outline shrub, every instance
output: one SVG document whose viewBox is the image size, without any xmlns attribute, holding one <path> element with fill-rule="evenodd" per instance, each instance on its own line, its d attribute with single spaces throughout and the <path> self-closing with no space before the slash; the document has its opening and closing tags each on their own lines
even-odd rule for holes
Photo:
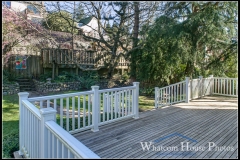
<svg viewBox="0 0 240 160">
<path fill-rule="evenodd" d="M 13 73 L 15 72 L 11 73 L 5 70 L 3 70 L 3 83 L 8 84 L 14 83 L 14 81 L 16 81 L 18 77 L 17 74 Z"/>
<path fill-rule="evenodd" d="M 47 72 L 49 73 L 42 74 L 39 76 L 39 80 L 43 82 L 47 82 L 46 81 L 47 78 L 51 78 L 52 77 L 52 73 L 51 72 Z"/>
<path fill-rule="evenodd" d="M 79 82 L 80 80 L 81 84 L 81 85 L 83 89 L 90 89 L 92 85 L 97 85 L 95 84 L 99 82 L 99 76 L 97 72 L 91 71 L 85 71 L 87 72 L 83 72 L 82 74 L 83 75 L 77 78 Z"/>
<path fill-rule="evenodd" d="M 2 154 L 3 152 L 2 158 L 14 158 L 13 152 L 18 151 L 19 149 L 19 134 L 18 132 L 15 132 L 11 133 L 5 136 L 3 136 L 2 143 L 3 148 L 2 150 Z"/>
<path fill-rule="evenodd" d="M 127 72 L 124 72 L 122 76 L 122 80 L 125 81 L 129 80 L 130 78 L 130 77 Z"/>
</svg>

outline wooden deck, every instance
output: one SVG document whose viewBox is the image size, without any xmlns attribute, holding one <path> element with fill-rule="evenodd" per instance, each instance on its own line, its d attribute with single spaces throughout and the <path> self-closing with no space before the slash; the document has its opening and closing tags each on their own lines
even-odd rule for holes
<svg viewBox="0 0 240 160">
<path fill-rule="evenodd" d="M 237 98 L 224 98 L 217 96 L 219 97 L 207 97 L 202 99 L 194 100 L 189 103 L 180 103 L 172 106 L 139 113 L 139 119 L 129 119 L 102 126 L 100 126 L 98 132 L 93 132 L 89 130 L 73 135 L 79 140 L 102 158 L 238 158 L 238 133 Z M 143 151 L 141 142 L 145 142 L 150 143 L 152 140 L 152 144 L 148 150 Z M 154 142 L 155 140 L 159 140 L 159 142 Z M 188 141 L 188 147 L 183 147 L 187 145 Z M 215 144 L 215 147 L 210 147 Z"/>
</svg>

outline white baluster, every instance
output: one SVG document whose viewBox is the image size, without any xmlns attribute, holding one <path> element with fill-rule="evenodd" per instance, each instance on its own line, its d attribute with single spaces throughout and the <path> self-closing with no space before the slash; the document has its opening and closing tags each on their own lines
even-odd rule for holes
<svg viewBox="0 0 240 160">
<path fill-rule="evenodd" d="M 94 132 L 99 131 L 98 126 L 98 122 L 99 118 L 98 120 L 99 112 L 99 104 L 98 99 L 99 101 L 98 95 L 99 97 L 98 89 L 99 91 L 99 86 L 91 86 L 93 92 L 94 92 L 93 96 L 94 95 L 93 101 L 92 114 L 92 122 L 93 126 L 92 131 Z"/>
<path fill-rule="evenodd" d="M 63 98 L 61 98 L 60 101 L 60 126 L 63 127 Z"/>
<path fill-rule="evenodd" d="M 78 96 L 78 129 L 80 129 L 80 96 Z"/>
<path fill-rule="evenodd" d="M 85 106 L 86 108 L 86 95 L 84 95 L 83 98 L 83 129 L 85 127 L 85 123 L 86 111 Z"/>
<path fill-rule="evenodd" d="M 69 131 L 69 97 L 67 97 L 66 100 L 66 130 Z"/>
<path fill-rule="evenodd" d="M 74 132 L 75 128 L 75 97 L 72 97 L 72 129 Z"/>
<path fill-rule="evenodd" d="M 134 119 L 138 119 L 139 117 L 139 99 L 138 101 L 139 95 L 139 82 L 133 82 L 133 84 L 136 88 L 134 94 L 134 104 L 133 102 L 134 106 L 133 104 L 134 108 Z"/>
</svg>

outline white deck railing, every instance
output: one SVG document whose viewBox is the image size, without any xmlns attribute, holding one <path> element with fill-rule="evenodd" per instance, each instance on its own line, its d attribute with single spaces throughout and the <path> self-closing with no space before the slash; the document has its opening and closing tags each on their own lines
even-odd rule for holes
<svg viewBox="0 0 240 160">
<path fill-rule="evenodd" d="M 29 98 L 28 100 L 38 107 L 41 108 L 51 107 L 58 111 L 56 115 L 57 121 L 58 124 L 69 132 L 80 131 L 92 128 L 92 122 L 91 118 L 92 112 L 92 100 L 91 100 L 93 93 L 93 91 L 87 91 L 85 92 L 80 92 L 65 94 L 48 96 Z"/>
<path fill-rule="evenodd" d="M 33 104 L 28 101 L 28 97 L 29 93 L 25 92 L 20 92 L 19 95 L 20 116 L 19 123 L 19 151 L 20 155 L 24 155 L 25 158 L 72 158 L 70 157 L 79 158 L 100 158 L 89 149 L 61 127 L 55 122 L 56 116 L 56 110 L 50 107 L 48 108 L 44 108 L 40 109 L 36 108 Z"/>
<path fill-rule="evenodd" d="M 173 105 L 171 104 L 182 102 L 184 101 L 188 103 L 189 101 L 190 100 L 213 94 L 238 97 L 238 83 L 237 78 L 224 78 L 214 77 L 211 75 L 210 77 L 204 78 L 200 75 L 198 79 L 195 79 L 189 80 L 189 77 L 186 77 L 186 80 L 178 83 L 172 84 L 168 86 L 160 88 L 156 87 L 155 88 L 155 108 L 168 105 Z"/>
<path fill-rule="evenodd" d="M 161 88 L 155 87 L 155 108 L 160 107 L 158 106 L 163 106 L 170 105 L 181 102 L 186 101 L 186 83 L 188 80 L 187 78 L 186 81 L 184 81 L 177 83 Z"/>
<path fill-rule="evenodd" d="M 99 116 L 99 125 L 103 125 L 114 121 L 119 120 L 130 117 L 138 118 L 138 92 L 139 94 L 138 87 L 139 83 L 134 83 L 134 86 L 127 87 L 123 87 L 118 89 L 109 89 L 101 90 L 97 93 L 99 93 L 99 97 L 101 102 L 99 102 L 99 107 L 97 108 L 101 108 L 103 109 L 99 112 L 101 117 L 101 119 Z"/>
<path fill-rule="evenodd" d="M 213 84 L 212 81 L 213 83 L 213 79 L 212 77 L 202 78 L 202 76 L 199 76 L 199 79 L 193 79 L 189 81 L 190 83 L 190 87 L 188 88 L 190 88 L 189 92 L 190 96 L 190 100 L 193 99 L 200 98 L 207 95 L 211 95 L 212 94 L 212 90 L 211 89 L 213 88 L 211 88 Z"/>
<path fill-rule="evenodd" d="M 19 92 L 19 116 L 20 114 L 19 123 L 19 148 L 20 154 L 24 154 L 28 158 L 99 158 L 99 157 L 70 134 L 82 131 L 82 130 L 91 129 L 95 132 L 99 130 L 98 126 L 126 118 L 132 117 L 136 119 L 138 118 L 138 106 L 139 82 L 133 82 L 134 86 L 110 89 L 100 90 L 98 86 L 92 86 L 92 91 L 80 92 L 67 94 L 48 96 L 28 98 L 28 92 Z"/>
<path fill-rule="evenodd" d="M 213 94 L 220 95 L 229 96 L 238 97 L 238 78 L 226 78 L 218 77 L 214 77 Z"/>
</svg>

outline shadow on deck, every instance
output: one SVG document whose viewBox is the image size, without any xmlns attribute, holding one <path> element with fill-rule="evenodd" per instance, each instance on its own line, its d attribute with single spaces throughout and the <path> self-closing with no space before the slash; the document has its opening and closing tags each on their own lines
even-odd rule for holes
<svg viewBox="0 0 240 160">
<path fill-rule="evenodd" d="M 139 119 L 129 119 L 102 126 L 100 126 L 98 132 L 86 131 L 73 135 L 85 145 L 102 158 L 237 158 L 238 156 L 238 118 L 237 114 L 238 110 L 237 98 L 223 97 L 219 96 L 215 97 L 205 97 L 202 99 L 198 99 L 191 101 L 188 103 L 181 103 L 171 106 L 149 111 L 139 113 Z"/>
</svg>

